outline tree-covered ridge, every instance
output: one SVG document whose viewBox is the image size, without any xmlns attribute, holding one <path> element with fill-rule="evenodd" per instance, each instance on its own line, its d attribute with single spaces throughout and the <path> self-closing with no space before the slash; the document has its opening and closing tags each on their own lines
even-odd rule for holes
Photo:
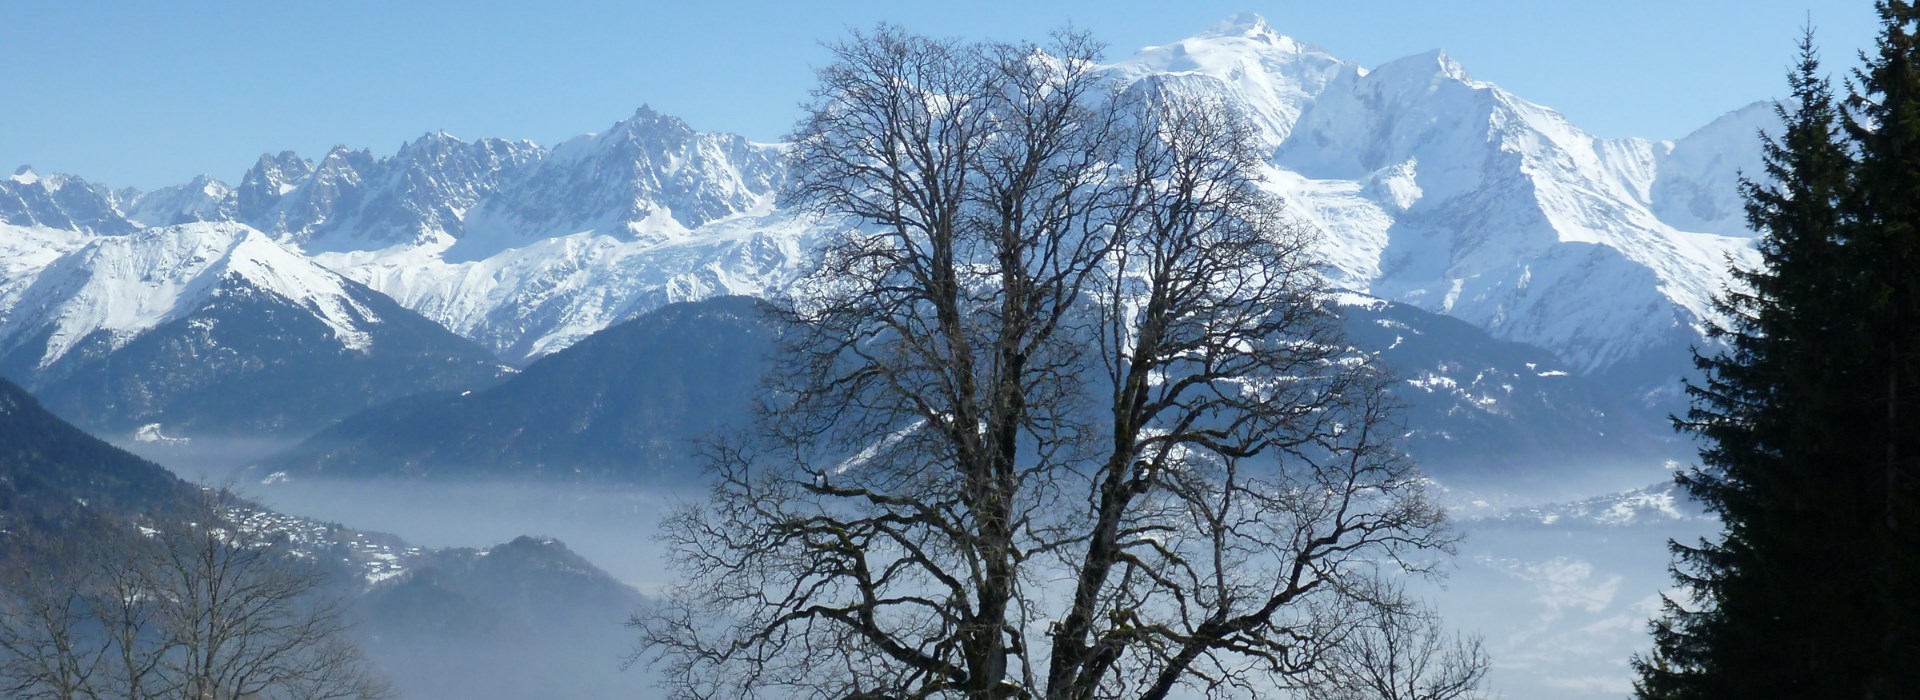
<svg viewBox="0 0 1920 700">
<path fill-rule="evenodd" d="M 163 509 L 176 505 L 193 490 L 161 466 L 123 451 L 68 424 L 41 406 L 37 399 L 13 383 L 0 378 L 0 529 L 66 524 L 88 512 L 120 513 Z"/>
</svg>

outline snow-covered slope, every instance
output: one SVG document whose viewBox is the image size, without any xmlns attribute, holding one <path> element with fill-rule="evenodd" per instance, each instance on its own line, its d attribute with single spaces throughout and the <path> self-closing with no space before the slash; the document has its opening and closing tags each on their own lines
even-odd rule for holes
<svg viewBox="0 0 1920 700">
<path fill-rule="evenodd" d="M 1666 222 L 1682 230 L 1703 231 L 1738 237 L 1753 237 L 1745 219 L 1744 207 L 1736 188 L 1728 186 L 1740 177 L 1765 178 L 1764 168 L 1758 143 L 1762 133 L 1778 134 L 1780 126 L 1776 102 L 1762 100 L 1727 114 L 1673 143 L 1657 156 L 1657 177 L 1650 192 L 1652 210 Z"/>
<path fill-rule="evenodd" d="M 148 229 L 126 236 L 97 238 L 41 268 L 0 317 L 0 347 L 5 347 L 8 364 L 47 369 L 84 341 L 96 352 L 112 352 L 142 333 L 202 306 L 229 277 L 246 280 L 265 292 L 308 308 L 331 329 L 335 340 L 343 348 L 365 351 L 369 345 L 367 327 L 381 322 L 346 288 L 352 283 L 243 224 L 203 223 Z"/>
<path fill-rule="evenodd" d="M 1426 473 L 1455 488 L 1477 491 L 1492 487 L 1518 489 L 1565 482 L 1581 474 L 1643 469 L 1691 451 L 1689 445 L 1676 439 L 1658 417 L 1636 409 L 1629 398 L 1612 387 L 1574 373 L 1550 353 L 1530 345 L 1493 339 L 1484 331 L 1458 319 L 1363 295 L 1344 293 L 1336 296 L 1349 343 L 1373 355 L 1399 378 L 1390 391 L 1402 405 L 1406 430 L 1401 443 Z"/>
<path fill-rule="evenodd" d="M 0 373 L 30 387 L 54 410 L 93 429 L 118 433 L 161 422 L 169 432 L 303 434 L 347 413 L 416 392 L 486 385 L 504 372 L 486 350 L 241 223 L 196 223 L 88 239 L 0 225 L 0 240 L 37 240 L 59 253 L 41 253 L 41 264 L 10 266 L 0 288 Z"/>
<path fill-rule="evenodd" d="M 126 218 L 145 226 L 166 226 L 205 221 L 232 221 L 237 219 L 237 207 L 232 188 L 209 175 L 202 175 L 185 184 L 163 188 L 129 197 Z"/>
<path fill-rule="evenodd" d="M 1173 70 L 1188 90 L 1210 92 L 1254 117 L 1275 146 L 1271 187 L 1289 199 L 1296 213 L 1326 231 L 1323 246 L 1337 283 L 1462 318 L 1502 337 L 1547 347 L 1582 372 L 1604 371 L 1690 343 L 1725 280 L 1725 258 L 1748 259 L 1750 242 L 1727 223 L 1726 202 L 1737 201 L 1730 164 L 1750 163 L 1755 144 L 1719 135 L 1752 123 L 1745 110 L 1678 144 L 1594 138 L 1556 113 L 1474 78 L 1443 52 L 1422 53 L 1369 70 L 1325 58 L 1278 34 L 1257 17 L 1242 17 L 1169 48 L 1151 48 L 1115 68 L 1122 79 L 1168 79 L 1150 69 Z M 1197 57 L 1183 62 L 1154 58 L 1169 54 Z M 1668 365 L 1676 374 L 1683 365 L 1681 354 Z"/>
<path fill-rule="evenodd" d="M 314 259 L 392 297 L 409 307 L 492 350 L 507 361 L 523 362 L 558 351 L 595 332 L 665 304 L 723 295 L 763 296 L 781 290 L 804 255 L 812 230 L 805 219 L 761 208 L 704 226 L 696 233 L 661 242 L 593 231 L 540 239 L 475 260 L 447 254 L 460 243 L 446 236 L 428 245 L 381 250 L 322 253 Z"/>
<path fill-rule="evenodd" d="M 1341 73 L 1359 69 L 1357 65 L 1335 58 L 1316 48 L 1274 31 L 1260 16 L 1244 12 L 1192 37 L 1165 45 L 1147 47 L 1108 66 L 1114 80 L 1122 84 L 1149 83 L 1161 89 L 1219 95 L 1242 107 L 1269 143 L 1277 144 L 1289 137 L 1302 113 Z"/>
</svg>

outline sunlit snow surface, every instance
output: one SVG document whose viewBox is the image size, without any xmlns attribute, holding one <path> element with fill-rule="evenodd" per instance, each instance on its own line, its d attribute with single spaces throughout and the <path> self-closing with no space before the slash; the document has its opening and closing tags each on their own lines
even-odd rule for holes
<svg viewBox="0 0 1920 700">
<path fill-rule="evenodd" d="M 365 350 L 368 342 L 366 327 L 381 320 L 351 296 L 347 279 L 248 226 L 232 223 L 197 223 L 146 229 L 124 236 L 77 237 L 44 229 L 0 225 L 1 272 L 8 274 L 0 283 L 0 338 L 16 340 L 45 332 L 46 351 L 38 363 L 48 366 L 86 338 L 105 332 L 109 349 L 121 347 L 143 332 L 192 312 L 230 281 L 241 282 L 305 308 L 332 330 L 335 340 L 348 349 Z"/>
<path fill-rule="evenodd" d="M 725 294 L 766 295 L 785 288 L 816 225 L 771 208 L 770 196 L 755 209 L 708 224 L 697 231 L 634 238 L 589 231 L 532 240 L 476 260 L 462 260 L 454 254 L 464 242 L 439 234 L 422 244 L 371 251 L 329 252 L 314 259 L 390 296 L 410 308 L 511 359 L 527 359 L 557 351 L 600 329 L 665 304 Z"/>
</svg>

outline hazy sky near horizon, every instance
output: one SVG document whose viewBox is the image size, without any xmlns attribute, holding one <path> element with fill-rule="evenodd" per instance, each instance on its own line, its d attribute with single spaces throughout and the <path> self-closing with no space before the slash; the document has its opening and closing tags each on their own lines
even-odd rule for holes
<svg viewBox="0 0 1920 700">
<path fill-rule="evenodd" d="M 1830 69 L 1851 68 L 1857 51 L 1870 45 L 1877 26 L 1869 0 L 1615 0 L 1607 3 L 1534 0 L 1181 1 L 831 0 L 816 2 L 491 2 L 346 0 L 322 3 L 0 2 L 0 169 L 30 163 L 42 172 L 68 172 L 105 184 L 152 189 L 208 173 L 232 183 L 264 152 L 289 149 L 316 158 L 337 143 L 383 156 L 423 133 L 442 129 L 461 137 L 527 138 L 546 145 L 605 128 L 645 103 L 703 130 L 733 131 L 759 141 L 778 141 L 792 123 L 830 40 L 886 20 L 922 33 L 978 38 L 1036 39 L 1069 22 L 1108 43 L 1110 59 L 1197 33 L 1242 10 L 1262 14 L 1277 31 L 1368 67 L 1442 47 L 1476 77 L 1560 111 L 1599 137 L 1675 138 L 1747 103 L 1780 96 L 1801 26 L 1812 22 Z"/>
</svg>

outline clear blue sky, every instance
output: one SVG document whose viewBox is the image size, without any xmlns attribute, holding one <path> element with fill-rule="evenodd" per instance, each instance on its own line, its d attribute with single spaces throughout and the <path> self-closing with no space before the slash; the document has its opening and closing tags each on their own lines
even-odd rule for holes
<svg viewBox="0 0 1920 700">
<path fill-rule="evenodd" d="M 1677 137 L 1744 103 L 1780 95 L 1799 29 L 1811 17 L 1831 68 L 1850 66 L 1876 30 L 1870 0 L 1226 0 L 1068 0 L 946 0 L 542 2 L 37 2 L 0 0 L 0 169 L 25 163 L 118 186 L 158 187 L 207 172 L 233 183 L 261 152 L 292 149 L 314 158 L 336 143 L 388 155 L 403 142 L 434 129 L 464 137 L 501 136 L 551 144 L 580 133 L 602 130 L 645 103 L 706 130 L 734 131 L 758 140 L 777 140 L 794 119 L 825 41 L 884 19 L 923 33 L 984 38 L 1037 38 L 1066 22 L 1096 33 L 1115 57 L 1194 34 L 1243 9 L 1264 14 L 1276 30 L 1368 66 L 1442 47 L 1476 76 L 1563 112 L 1599 136 Z"/>
</svg>

